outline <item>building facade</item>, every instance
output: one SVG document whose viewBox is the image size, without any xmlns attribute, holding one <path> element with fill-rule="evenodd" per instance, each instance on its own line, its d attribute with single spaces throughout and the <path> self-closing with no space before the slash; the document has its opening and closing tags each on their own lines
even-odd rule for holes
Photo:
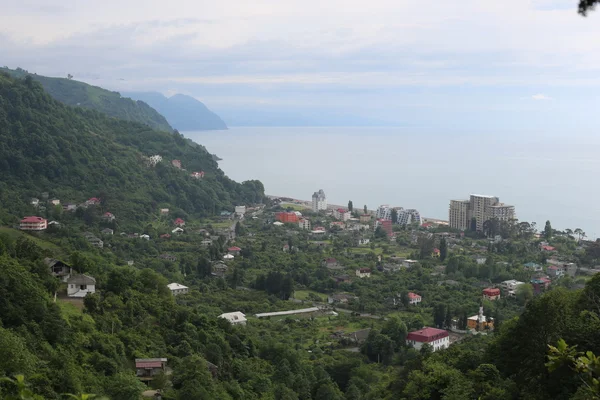
<svg viewBox="0 0 600 400">
<path fill-rule="evenodd" d="M 380 205 L 377 210 L 376 213 L 376 219 L 391 220 L 391 214 L 392 208 L 388 205 Z"/>
<path fill-rule="evenodd" d="M 499 198 L 494 196 L 471 194 L 469 200 L 451 200 L 449 208 L 449 224 L 452 229 L 466 230 L 471 229 L 471 221 L 475 219 L 475 229 L 482 232 L 484 223 L 489 220 L 494 219 L 501 221 L 509 221 L 515 219 L 515 210 L 514 206 L 500 203 Z"/>
<path fill-rule="evenodd" d="M 323 190 L 321 188 L 318 192 L 314 192 L 312 196 L 312 210 L 313 212 L 317 212 L 323 210 L 327 210 L 327 201 L 326 196 Z"/>
<path fill-rule="evenodd" d="M 447 331 L 435 328 L 427 327 L 420 330 L 408 333 L 407 338 L 407 344 L 412 345 L 416 350 L 420 350 L 424 344 L 428 344 L 432 347 L 433 351 L 444 349 L 449 347 L 450 343 L 449 339 L 449 335 Z"/>
<path fill-rule="evenodd" d="M 409 225 L 414 224 L 421 225 L 422 221 L 420 214 L 416 209 L 399 209 L 397 212 L 397 223 L 401 225 Z"/>
<path fill-rule="evenodd" d="M 347 221 L 351 218 L 351 214 L 348 210 L 341 208 L 337 209 L 336 208 L 333 212 L 333 217 L 339 220 L 343 221 Z"/>
<path fill-rule="evenodd" d="M 20 229 L 27 231 L 41 231 L 47 229 L 47 220 L 41 217 L 35 216 L 29 216 L 24 218 L 20 222 Z"/>
</svg>

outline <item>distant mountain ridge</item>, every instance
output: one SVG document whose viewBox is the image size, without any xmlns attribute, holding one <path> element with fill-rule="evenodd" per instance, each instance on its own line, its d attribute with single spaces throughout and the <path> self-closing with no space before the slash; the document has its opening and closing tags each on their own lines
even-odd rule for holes
<svg viewBox="0 0 600 400">
<path fill-rule="evenodd" d="M 23 78 L 29 75 L 35 80 L 39 82 L 50 96 L 62 103 L 71 106 L 77 106 L 99 111 L 111 117 L 144 124 L 155 130 L 170 132 L 174 131 L 163 115 L 144 102 L 127 98 L 118 93 L 71 79 L 47 77 L 32 73 L 20 68 L 14 70 L 7 68 L 0 68 L 0 72 L 5 72 L 17 78 Z"/>
<path fill-rule="evenodd" d="M 203 103 L 192 97 L 187 95 L 177 94 L 171 97 L 167 97 L 157 92 L 129 92 L 123 94 L 134 99 L 142 101 L 148 104 L 166 117 L 167 121 L 176 129 L 180 131 L 201 130 L 223 130 L 228 129 L 224 121 L 215 113 L 206 107 Z"/>
</svg>

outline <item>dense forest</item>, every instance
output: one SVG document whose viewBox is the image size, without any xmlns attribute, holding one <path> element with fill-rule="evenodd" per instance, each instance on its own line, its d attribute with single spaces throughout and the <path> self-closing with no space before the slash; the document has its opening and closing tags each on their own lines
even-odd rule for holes
<svg viewBox="0 0 600 400">
<path fill-rule="evenodd" d="M 12 70 L 5 67 L 0 68 L 0 72 L 4 72 L 21 79 L 29 75 L 43 86 L 46 91 L 55 99 L 64 104 L 98 111 L 112 117 L 128 121 L 142 123 L 153 129 L 170 132 L 173 130 L 163 115 L 147 104 L 142 101 L 136 101 L 126 97 L 122 97 L 118 92 L 114 92 L 69 78 L 60 78 L 48 77 L 36 74 L 31 74 L 20 68 Z"/>
<path fill-rule="evenodd" d="M 24 79 L 16 79 L 0 74 L 0 201 L 3 207 L 0 219 L 7 223 L 15 221 L 14 217 L 30 213 L 29 198 L 38 198 L 45 192 L 65 203 L 79 203 L 93 197 L 101 197 L 103 209 L 119 216 L 123 224 L 148 222 L 148 216 L 156 213 L 158 206 L 169 207 L 183 217 L 188 215 L 203 216 L 215 214 L 223 210 L 233 210 L 233 205 L 260 202 L 265 193 L 261 182 L 251 181 L 239 184 L 226 177 L 212 157 L 204 148 L 182 137 L 179 133 L 154 131 L 142 124 L 110 118 L 96 111 L 66 106 L 52 99 L 30 75 Z M 158 154 L 165 160 L 151 169 L 145 162 L 146 157 Z M 194 171 L 205 171 L 203 180 L 191 179 L 189 174 Z M 180 160 L 185 171 L 171 166 L 172 159 Z"/>
</svg>

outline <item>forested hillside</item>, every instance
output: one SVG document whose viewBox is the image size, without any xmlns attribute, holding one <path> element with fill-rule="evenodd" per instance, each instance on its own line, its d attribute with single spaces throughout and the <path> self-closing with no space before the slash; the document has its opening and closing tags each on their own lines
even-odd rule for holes
<svg viewBox="0 0 600 400">
<path fill-rule="evenodd" d="M 5 72 L 18 78 L 25 78 L 28 74 L 36 81 L 40 82 L 46 91 L 55 99 L 68 106 L 76 106 L 99 111 L 109 116 L 127 121 L 143 123 L 153 129 L 169 132 L 173 130 L 163 115 L 142 101 L 137 101 L 121 96 L 118 92 L 114 92 L 71 79 L 47 77 L 35 74 L 30 74 L 26 71 L 21 69 L 11 70 L 7 68 L 0 68 L 0 72 Z"/>
<path fill-rule="evenodd" d="M 119 215 L 123 223 L 143 223 L 156 213 L 158 206 L 169 207 L 185 215 L 206 216 L 230 209 L 236 204 L 260 202 L 264 194 L 262 184 L 256 180 L 239 184 L 227 178 L 204 148 L 185 139 L 177 133 L 153 131 L 144 125 L 111 118 L 92 110 L 68 107 L 51 98 L 31 76 L 21 80 L 0 74 L 0 200 L 5 223 L 15 222 L 16 218 L 31 212 L 29 200 L 45 192 L 65 203 L 79 203 L 91 197 L 100 197 L 105 210 Z M 165 160 L 154 167 L 146 166 L 146 156 L 161 155 Z M 205 171 L 205 177 L 201 180 L 192 179 L 189 175 L 194 171 Z M 170 162 L 174 159 L 180 160 L 185 171 L 172 167 Z"/>
</svg>

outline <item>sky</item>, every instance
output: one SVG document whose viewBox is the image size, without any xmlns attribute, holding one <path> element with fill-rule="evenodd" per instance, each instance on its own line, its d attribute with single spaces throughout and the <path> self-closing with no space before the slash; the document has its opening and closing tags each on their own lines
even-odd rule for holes
<svg viewBox="0 0 600 400">
<path fill-rule="evenodd" d="M 74 75 L 76 79 L 118 91 L 156 91 L 169 95 L 181 93 L 197 97 L 231 124 L 300 125 L 390 125 L 468 129 L 515 129 L 593 132 L 600 124 L 595 116 L 600 90 L 600 9 L 586 17 L 577 15 L 577 0 L 516 0 L 488 1 L 474 0 L 427 2 L 412 0 L 263 0 L 245 1 L 68 0 L 0 0 L 0 64 L 52 76 Z"/>
</svg>

